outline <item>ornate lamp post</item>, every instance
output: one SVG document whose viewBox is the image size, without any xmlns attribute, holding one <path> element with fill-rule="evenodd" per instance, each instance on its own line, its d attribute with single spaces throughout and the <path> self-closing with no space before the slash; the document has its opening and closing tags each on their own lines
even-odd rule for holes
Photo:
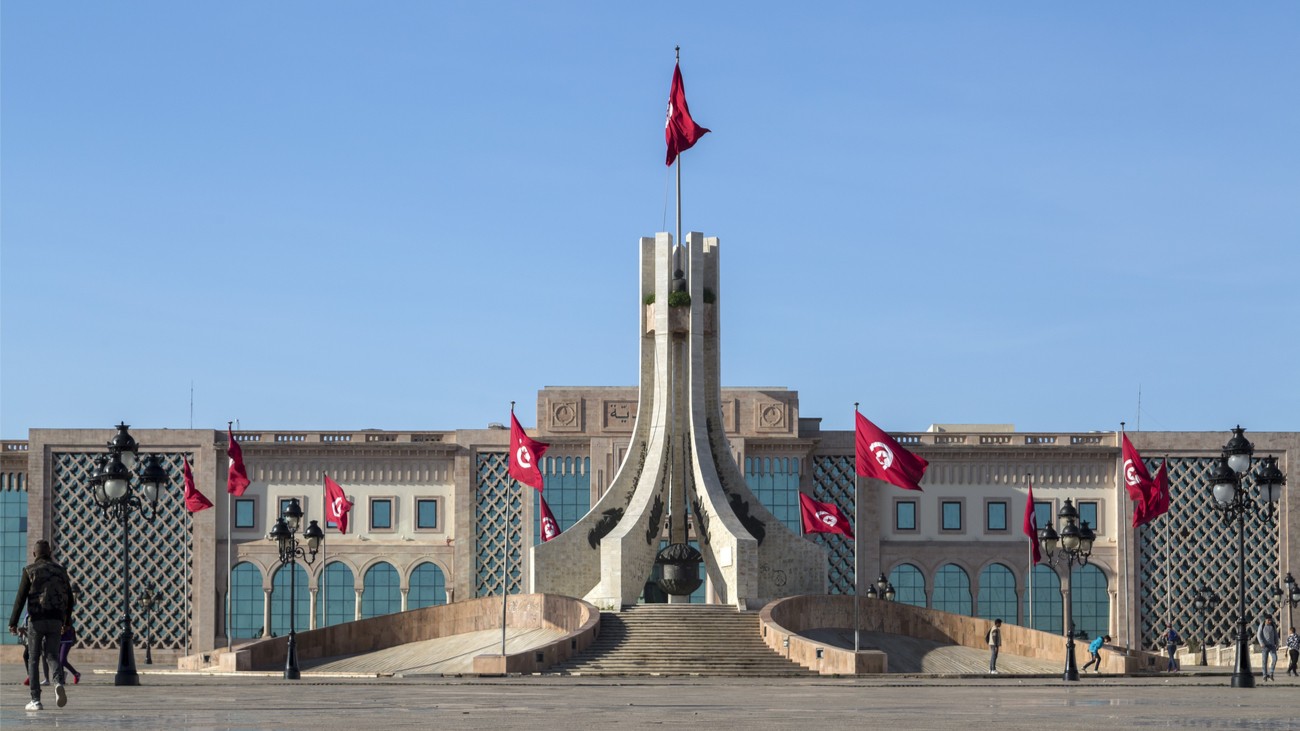
<svg viewBox="0 0 1300 731">
<path fill-rule="evenodd" d="M 109 454 L 97 458 L 90 482 L 93 497 L 102 514 L 121 525 L 121 632 L 119 640 L 119 661 L 114 680 L 115 686 L 140 685 L 133 653 L 133 639 L 131 615 L 129 519 L 133 512 L 138 512 L 146 522 L 153 522 L 156 517 L 157 499 L 170 480 L 155 454 L 148 454 L 140 464 L 135 484 L 132 484 L 132 470 L 137 466 L 139 447 L 136 441 L 128 432 L 129 426 L 121 422 L 117 427 L 118 432 L 108 443 Z"/>
<path fill-rule="evenodd" d="M 1288 627 L 1294 626 L 1293 613 L 1294 608 L 1300 604 L 1300 587 L 1289 571 L 1285 577 L 1284 582 L 1286 589 L 1285 594 L 1288 604 Z"/>
<path fill-rule="evenodd" d="M 1208 666 L 1206 647 L 1208 643 L 1205 628 L 1205 614 L 1212 606 L 1216 606 L 1221 602 L 1221 598 L 1203 582 L 1194 590 L 1193 605 L 1199 619 L 1199 629 L 1201 649 L 1200 666 Z"/>
<path fill-rule="evenodd" d="M 306 546 L 301 546 L 296 536 L 303 514 L 299 501 L 295 498 L 290 501 L 268 535 L 268 539 L 277 542 L 281 567 L 288 567 L 291 579 L 289 609 L 290 626 L 284 679 L 300 679 L 296 648 L 296 562 L 299 557 L 308 565 L 314 562 L 324 535 L 316 520 L 311 520 L 303 535 Z"/>
<path fill-rule="evenodd" d="M 1064 632 L 1066 640 L 1066 662 L 1063 681 L 1078 681 L 1079 677 L 1074 650 L 1075 631 L 1071 616 L 1070 582 L 1072 568 L 1076 564 L 1081 567 L 1087 564 L 1096 535 L 1086 521 L 1081 521 L 1071 499 L 1066 499 L 1057 516 L 1060 529 L 1059 534 L 1050 522 L 1038 532 L 1039 541 L 1048 564 L 1061 578 L 1063 590 Z M 1057 559 L 1062 561 L 1063 573 L 1057 570 Z"/>
<path fill-rule="evenodd" d="M 894 601 L 896 594 L 895 589 L 883 573 L 878 578 L 874 585 L 868 585 L 865 596 L 870 599 L 880 598 L 889 601 Z"/>
<path fill-rule="evenodd" d="M 141 605 L 145 612 L 145 643 L 146 651 L 145 664 L 152 664 L 151 645 L 151 619 L 152 611 L 159 597 L 152 582 L 146 582 L 144 586 L 138 590 L 139 598 Z"/>
<path fill-rule="evenodd" d="M 1238 604 L 1236 657 L 1231 682 L 1233 688 L 1254 688 L 1255 680 L 1250 667 L 1246 604 L 1245 539 L 1245 518 L 1248 513 L 1270 526 L 1274 519 L 1274 506 L 1280 498 L 1285 476 L 1278 467 L 1275 456 L 1263 458 L 1259 469 L 1255 476 L 1263 508 L 1247 496 L 1242 483 L 1250 468 L 1253 446 L 1244 436 L 1244 429 L 1238 425 L 1233 431 L 1233 436 L 1223 448 L 1220 464 L 1213 471 L 1210 478 L 1214 508 L 1218 509 L 1226 522 L 1236 521 L 1238 557 Z"/>
</svg>

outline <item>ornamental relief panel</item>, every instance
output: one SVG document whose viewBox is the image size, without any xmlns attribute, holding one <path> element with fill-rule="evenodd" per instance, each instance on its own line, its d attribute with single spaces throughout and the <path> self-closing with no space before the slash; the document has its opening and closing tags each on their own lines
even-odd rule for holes
<svg viewBox="0 0 1300 731">
<path fill-rule="evenodd" d="M 936 461 L 931 462 L 925 477 L 925 484 L 970 485 L 1001 485 L 1025 487 L 1027 473 L 1032 477 L 1034 488 L 1098 486 L 1102 487 L 1114 484 L 1113 461 L 1065 462 L 1026 462 L 1004 463 Z"/>
<path fill-rule="evenodd" d="M 547 412 L 549 416 L 549 430 L 553 432 L 568 433 L 577 433 L 582 432 L 584 427 L 583 410 L 584 403 L 582 399 L 566 399 L 547 402 Z"/>
<path fill-rule="evenodd" d="M 348 483 L 359 484 L 377 483 L 388 484 L 424 484 L 451 483 L 454 461 L 450 459 L 441 459 L 429 461 L 389 461 L 367 460 L 359 462 L 354 460 L 335 462 L 329 460 L 293 461 L 289 460 L 252 462 L 246 459 L 250 478 L 256 482 L 287 484 L 323 483 L 323 476 L 327 474 L 346 488 Z"/>
</svg>

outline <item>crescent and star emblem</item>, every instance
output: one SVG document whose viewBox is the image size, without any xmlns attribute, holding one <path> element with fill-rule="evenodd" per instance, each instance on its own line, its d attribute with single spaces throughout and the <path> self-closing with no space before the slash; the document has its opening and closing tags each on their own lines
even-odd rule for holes
<svg viewBox="0 0 1300 731">
<path fill-rule="evenodd" d="M 816 515 L 819 520 L 829 527 L 835 527 L 838 521 L 835 516 L 823 510 L 818 510 Z"/>
<path fill-rule="evenodd" d="M 874 442 L 869 445 L 869 450 L 871 451 L 882 468 L 886 470 L 890 469 L 894 460 L 894 454 L 887 445 L 881 442 Z"/>
<path fill-rule="evenodd" d="M 526 445 L 520 445 L 516 452 L 516 461 L 522 468 L 531 470 L 533 469 L 532 456 Z"/>
<path fill-rule="evenodd" d="M 542 518 L 542 529 L 544 535 L 548 540 L 558 535 L 557 527 L 554 521 L 548 518 Z"/>
<path fill-rule="evenodd" d="M 1125 481 L 1128 486 L 1135 486 L 1139 484 L 1140 480 L 1137 475 L 1135 466 L 1130 458 L 1124 461 L 1124 469 Z"/>
</svg>

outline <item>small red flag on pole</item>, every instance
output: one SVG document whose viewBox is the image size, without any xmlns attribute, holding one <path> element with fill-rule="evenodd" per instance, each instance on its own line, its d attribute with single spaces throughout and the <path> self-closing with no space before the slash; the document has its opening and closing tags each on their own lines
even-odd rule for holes
<svg viewBox="0 0 1300 731">
<path fill-rule="evenodd" d="M 509 473 L 511 477 L 540 491 L 543 491 L 543 478 L 539 462 L 549 445 L 532 439 L 527 435 L 511 411 L 511 433 L 509 463 Z"/>
<path fill-rule="evenodd" d="M 855 538 L 851 522 L 835 504 L 815 500 L 803 493 L 799 493 L 801 511 L 802 525 L 804 533 L 834 533 L 843 535 L 850 539 Z"/>
<path fill-rule="evenodd" d="M 214 507 L 212 503 L 196 488 L 190 465 L 187 457 L 183 457 L 183 470 L 184 498 L 187 511 L 193 513 Z"/>
<path fill-rule="evenodd" d="M 347 534 L 348 519 L 352 504 L 347 498 L 343 489 L 326 474 L 324 480 L 326 496 L 325 513 L 326 519 L 335 523 L 338 527 L 341 534 Z"/>
<path fill-rule="evenodd" d="M 1138 527 L 1149 521 L 1146 515 L 1150 496 L 1154 488 L 1154 482 L 1149 473 L 1141 456 L 1129 440 L 1126 433 L 1122 435 L 1122 445 L 1123 475 L 1126 489 L 1134 504 L 1133 526 Z"/>
<path fill-rule="evenodd" d="M 676 63 L 672 80 L 667 110 L 666 130 L 665 134 L 667 145 L 666 165 L 671 166 L 680 154 L 694 145 L 702 136 L 711 131 L 696 124 L 690 114 L 685 95 L 684 84 L 680 70 L 680 65 Z"/>
<path fill-rule="evenodd" d="M 228 424 L 228 443 L 227 450 L 229 458 L 228 483 L 228 492 L 236 496 L 242 496 L 250 483 L 242 455 L 242 450 L 238 442 L 234 437 Z"/>
<path fill-rule="evenodd" d="M 557 522 L 543 496 L 539 493 L 538 497 L 540 506 L 540 519 L 541 535 L 543 542 L 547 542 L 558 536 L 561 532 Z"/>
<path fill-rule="evenodd" d="M 1037 564 L 1042 560 L 1037 531 L 1035 504 L 1032 488 L 1032 480 L 1028 481 L 1028 494 L 1022 529 L 1025 535 L 1029 538 L 1031 549 L 1032 564 Z"/>
<path fill-rule="evenodd" d="M 883 480 L 903 489 L 921 491 L 920 482 L 928 466 L 928 462 L 899 445 L 895 440 L 855 410 L 856 423 L 855 440 L 855 460 L 856 474 L 870 478 Z"/>
</svg>

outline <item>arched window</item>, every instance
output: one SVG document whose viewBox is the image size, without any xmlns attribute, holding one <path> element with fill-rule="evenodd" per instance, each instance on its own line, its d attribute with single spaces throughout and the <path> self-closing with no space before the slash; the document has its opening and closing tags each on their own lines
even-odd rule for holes
<svg viewBox="0 0 1300 731">
<path fill-rule="evenodd" d="M 231 574 L 230 637 L 234 639 L 248 639 L 261 636 L 263 632 L 263 613 L 265 599 L 261 572 L 254 564 L 242 562 L 234 566 Z"/>
<path fill-rule="evenodd" d="M 381 561 L 365 572 L 362 602 L 362 618 L 368 618 L 401 611 L 401 605 L 399 577 L 397 570 L 390 564 Z"/>
<path fill-rule="evenodd" d="M 355 592 L 354 575 L 347 565 L 337 560 L 326 565 L 320 580 L 321 584 L 318 596 L 318 626 L 322 627 L 355 620 Z"/>
<path fill-rule="evenodd" d="M 440 567 L 430 562 L 424 562 L 417 566 L 412 573 L 410 580 L 410 588 L 408 596 L 408 609 L 414 609 L 446 603 L 445 580 L 443 572 Z"/>
<path fill-rule="evenodd" d="M 295 607 L 294 628 L 298 631 L 309 630 L 310 608 L 310 599 L 307 574 L 301 565 L 295 563 L 277 570 L 273 578 L 273 589 L 271 601 L 271 632 L 278 636 L 287 635 L 290 629 L 290 620 L 289 615 L 291 604 Z M 291 568 L 294 573 L 293 580 L 296 585 L 291 600 Z"/>
<path fill-rule="evenodd" d="M 972 602 L 969 576 L 962 568 L 953 564 L 946 564 L 936 572 L 935 581 L 935 588 L 932 608 L 958 614 L 970 615 L 972 609 Z"/>
<path fill-rule="evenodd" d="M 1046 566 L 1039 564 L 1033 567 L 1024 624 L 1032 628 L 1056 634 L 1062 634 L 1063 606 L 1060 591 L 1060 579 L 1054 570 Z"/>
<path fill-rule="evenodd" d="M 923 574 L 916 566 L 909 564 L 901 564 L 893 569 L 889 575 L 889 582 L 894 586 L 896 594 L 895 601 L 919 607 L 927 607 L 926 588 Z"/>
<path fill-rule="evenodd" d="M 1085 631 L 1090 639 L 1109 633 L 1109 603 L 1108 584 L 1104 571 L 1090 564 L 1073 569 L 1071 576 L 1071 610 L 1072 620 L 1077 630 Z"/>
<path fill-rule="evenodd" d="M 977 605 L 977 616 L 984 619 L 1001 619 L 1012 624 L 1019 624 L 1017 613 L 1018 600 L 1015 576 L 1010 569 L 1001 564 L 991 564 L 980 573 L 980 586 Z"/>
</svg>

